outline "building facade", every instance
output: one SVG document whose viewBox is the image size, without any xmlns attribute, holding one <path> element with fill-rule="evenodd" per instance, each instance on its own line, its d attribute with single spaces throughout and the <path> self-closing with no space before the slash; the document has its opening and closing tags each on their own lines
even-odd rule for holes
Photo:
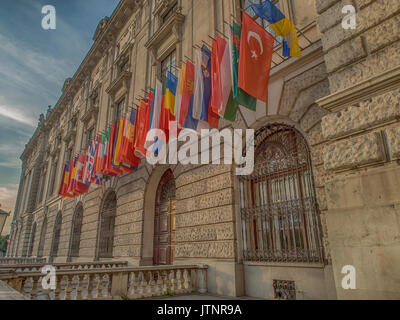
<svg viewBox="0 0 400 320">
<path fill-rule="evenodd" d="M 57 194 L 64 163 L 87 146 L 91 140 L 132 107 L 137 99 L 168 71 L 174 72 L 187 59 L 194 59 L 195 45 L 209 44 L 217 34 L 228 35 L 230 22 L 240 20 L 242 10 L 248 11 L 249 2 L 237 0 L 122 0 L 111 16 L 101 20 L 94 35 L 94 44 L 73 77 L 66 80 L 56 106 L 40 117 L 38 126 L 22 155 L 23 167 L 7 256 L 46 257 L 51 261 L 127 260 L 135 265 L 172 264 L 208 264 L 208 292 L 232 296 L 246 296 L 273 299 L 281 287 L 293 288 L 296 299 L 396 299 L 400 298 L 400 148 L 400 23 L 400 4 L 398 0 L 280 0 L 275 2 L 297 28 L 303 57 L 286 59 L 281 56 L 281 38 L 276 40 L 268 93 L 268 105 L 258 104 L 256 113 L 240 107 L 236 122 L 220 121 L 220 128 L 255 129 L 255 170 L 251 176 L 239 177 L 234 174 L 235 165 L 193 165 L 151 166 L 144 161 L 136 172 L 113 178 L 100 187 L 91 187 L 89 193 L 73 199 L 62 199 Z M 346 291 L 342 286 L 342 268 L 349 265 L 356 269 L 356 289 Z M 356 29 L 344 29 L 342 7 L 351 4 L 357 11 Z"/>
</svg>

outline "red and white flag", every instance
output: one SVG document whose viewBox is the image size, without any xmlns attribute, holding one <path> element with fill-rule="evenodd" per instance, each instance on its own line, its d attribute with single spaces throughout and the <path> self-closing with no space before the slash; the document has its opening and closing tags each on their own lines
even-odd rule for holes
<svg viewBox="0 0 400 320">
<path fill-rule="evenodd" d="M 268 91 L 268 86 L 273 50 L 274 37 L 269 33 L 247 14 L 243 13 L 241 42 L 240 45 L 240 52 L 239 75 L 238 87 L 257 99 L 267 103 Z"/>
</svg>

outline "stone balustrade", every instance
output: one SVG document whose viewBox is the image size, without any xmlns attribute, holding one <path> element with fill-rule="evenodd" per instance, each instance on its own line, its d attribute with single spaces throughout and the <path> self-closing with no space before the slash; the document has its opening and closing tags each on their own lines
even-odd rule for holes
<svg viewBox="0 0 400 320">
<path fill-rule="evenodd" d="M 23 264 L 18 264 L 0 265 L 0 270 L 4 269 L 8 269 L 17 272 L 39 272 L 44 265 L 48 264 L 52 266 L 57 270 L 79 270 L 98 269 L 119 268 L 128 267 L 128 261 L 103 261 L 101 262 L 85 262 L 63 263 L 45 263 Z"/>
<path fill-rule="evenodd" d="M 36 272 L 16 272 L 13 274 L 2 275 L 0 272 L 0 280 L 2 280 L 19 292 L 23 294 L 27 300 L 82 300 L 105 299 L 137 299 L 180 294 L 188 294 L 196 292 L 203 293 L 207 293 L 207 266 L 201 265 L 183 265 L 181 266 L 164 266 L 144 267 L 101 269 L 75 270 L 62 270 L 56 271 L 55 280 L 55 289 L 51 289 L 43 288 L 42 284 L 43 274 Z"/>
<path fill-rule="evenodd" d="M 0 258 L 0 267 L 4 265 L 9 265 L 14 264 L 12 265 L 20 264 L 18 265 L 27 264 L 42 264 L 46 263 L 46 258 L 13 258 L 8 257 L 4 258 Z"/>
</svg>

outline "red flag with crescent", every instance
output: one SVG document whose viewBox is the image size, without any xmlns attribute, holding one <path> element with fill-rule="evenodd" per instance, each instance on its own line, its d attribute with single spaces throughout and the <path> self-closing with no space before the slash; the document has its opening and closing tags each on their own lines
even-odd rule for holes
<svg viewBox="0 0 400 320">
<path fill-rule="evenodd" d="M 268 86 L 273 50 L 273 46 L 274 40 L 273 36 L 269 33 L 252 18 L 247 14 L 243 12 L 242 29 L 240 48 L 239 77 L 238 86 L 250 95 L 261 101 L 267 102 L 268 92 Z"/>
</svg>

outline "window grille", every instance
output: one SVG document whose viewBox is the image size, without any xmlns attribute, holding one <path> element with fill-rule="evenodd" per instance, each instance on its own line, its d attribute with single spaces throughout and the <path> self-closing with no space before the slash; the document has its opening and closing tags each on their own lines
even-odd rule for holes
<svg viewBox="0 0 400 320">
<path fill-rule="evenodd" d="M 307 144 L 301 134 L 294 129 L 283 125 L 270 125 L 256 132 L 255 139 L 255 165 L 253 175 L 240 177 L 240 196 L 244 259 L 248 261 L 322 263 L 322 251 L 319 213 L 315 193 L 310 154 Z"/>
<path fill-rule="evenodd" d="M 47 217 L 45 217 L 43 222 L 42 225 L 41 231 L 39 244 L 38 249 L 37 257 L 41 257 L 43 256 L 45 240 L 47 229 Z"/>
<path fill-rule="evenodd" d="M 51 251 L 51 257 L 57 257 L 58 253 L 60 236 L 61 232 L 62 220 L 62 215 L 60 211 L 57 215 L 54 228 L 53 237 L 53 241 Z"/>
<path fill-rule="evenodd" d="M 113 245 L 115 224 L 115 220 L 117 205 L 117 201 L 115 192 L 110 192 L 106 197 L 102 208 L 101 217 L 100 239 L 99 244 L 99 258 L 112 258 L 113 250 Z"/>
<path fill-rule="evenodd" d="M 70 256 L 73 257 L 78 257 L 79 255 L 80 243 L 82 224 L 83 218 L 83 208 L 82 204 L 78 204 L 77 208 L 76 209 L 73 222 L 71 246 Z"/>
<path fill-rule="evenodd" d="M 34 222 L 32 227 L 30 239 L 29 244 L 28 253 L 28 257 L 31 257 L 33 252 L 33 248 L 35 239 L 36 227 L 36 222 Z"/>
</svg>

